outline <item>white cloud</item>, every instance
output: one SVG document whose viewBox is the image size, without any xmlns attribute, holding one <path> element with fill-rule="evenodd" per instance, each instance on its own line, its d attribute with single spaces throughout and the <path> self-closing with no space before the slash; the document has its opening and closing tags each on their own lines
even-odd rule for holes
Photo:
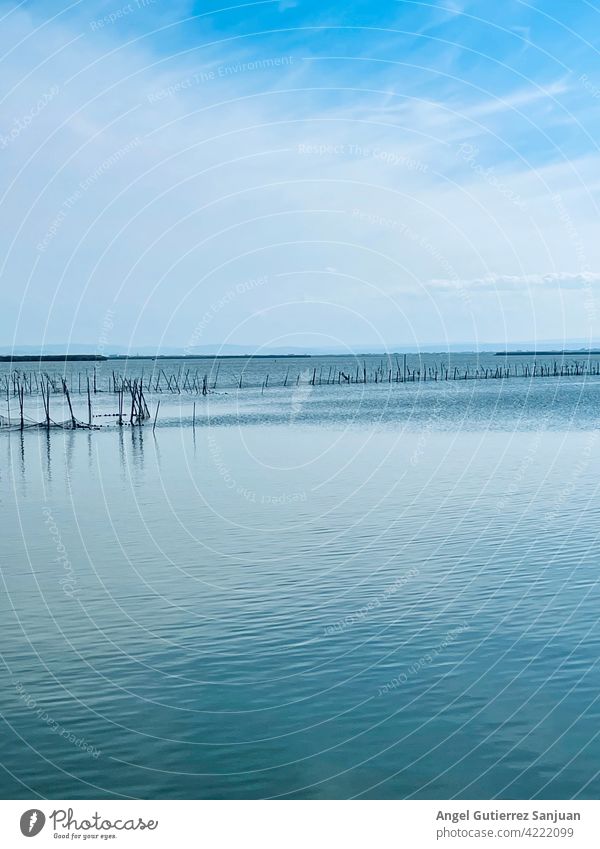
<svg viewBox="0 0 600 849">
<path fill-rule="evenodd" d="M 498 180 L 482 179 L 456 152 L 456 140 L 465 137 L 466 120 L 428 99 L 393 98 L 361 91 L 329 72 L 327 64 L 306 62 L 292 49 L 293 62 L 265 63 L 264 59 L 290 56 L 289 44 L 274 37 L 259 45 L 244 40 L 170 56 L 155 53 L 144 39 L 124 46 L 116 24 L 94 34 L 86 24 L 95 17 L 88 6 L 85 17 L 68 25 L 58 20 L 33 34 L 38 21 L 18 9 L 3 24 L 2 38 L 10 45 L 27 36 L 27 41 L 3 61 L 3 73 L 15 90 L 0 106 L 0 133 L 6 132 L 54 84 L 60 90 L 1 153 L 4 161 L 2 213 L 6 224 L 0 235 L 3 299 L 0 331 L 10 342 L 15 325 L 20 343 L 96 340 L 101 333 L 105 312 L 114 311 L 113 343 L 184 344 L 201 316 L 238 282 L 267 275 L 270 282 L 219 310 L 205 332 L 204 343 L 262 341 L 264 333 L 298 331 L 298 311 L 276 308 L 280 302 L 327 300 L 340 306 L 337 327 L 330 311 L 315 306 L 308 320 L 313 329 L 330 330 L 351 343 L 361 329 L 347 319 L 350 309 L 395 344 L 406 333 L 417 339 L 497 337 L 498 319 L 480 311 L 478 298 L 495 283 L 509 294 L 523 285 L 540 291 L 549 284 L 575 290 L 582 275 L 552 283 L 536 269 L 600 267 L 595 208 L 585 189 L 600 171 L 598 155 L 534 169 L 525 161 L 505 165 Z M 515 338 L 533 338 L 532 326 L 549 336 L 559 336 L 565 319 L 564 303 L 546 303 L 514 325 Z M 457 280 L 470 281 L 471 303 L 436 297 Z M 525 105 L 542 94 L 520 90 L 507 92 L 502 102 Z M 394 93 L 399 87 L 394 66 L 373 87 Z M 576 303 L 567 317 L 572 335 L 579 335 L 581 316 Z M 525 200 L 519 209 L 498 189 L 499 184 Z M 558 192 L 564 200 L 562 212 L 548 200 Z M 242 69 L 219 76 L 221 66 Z M 45 251 L 35 248 L 51 232 Z M 317 270 L 337 269 L 325 279 Z M 260 312 L 260 325 L 247 317 Z M 546 88 L 559 93 L 560 82 Z"/>
</svg>

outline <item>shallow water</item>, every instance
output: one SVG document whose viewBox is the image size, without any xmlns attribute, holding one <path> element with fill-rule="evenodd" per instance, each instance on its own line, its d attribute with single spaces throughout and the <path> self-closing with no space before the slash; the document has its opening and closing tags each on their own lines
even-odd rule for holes
<svg viewBox="0 0 600 849">
<path fill-rule="evenodd" d="M 0 441 L 2 679 L 0 711 L 4 719 L 1 797 L 336 798 L 597 797 L 600 752 L 598 530 L 598 381 L 569 379 L 470 384 L 438 405 L 430 399 L 439 386 L 416 386 L 412 405 L 398 385 L 393 405 L 380 387 L 346 388 L 363 394 L 361 413 L 333 387 L 318 387 L 291 406 L 273 393 L 209 399 L 210 410 L 222 403 L 218 426 L 205 415 L 197 429 L 181 427 L 177 404 L 152 435 L 151 428 L 5 433 Z"/>
<path fill-rule="evenodd" d="M 571 356 L 563 359 L 552 357 L 504 357 L 464 353 L 448 357 L 432 354 L 407 356 L 406 381 L 402 358 L 367 357 L 350 359 L 335 357 L 201 360 L 183 361 L 122 360 L 98 363 L 95 380 L 89 363 L 43 364 L 41 370 L 53 376 L 57 389 L 50 397 L 51 419 L 58 423 L 70 420 L 70 410 L 62 392 L 60 375 L 64 374 L 76 416 L 81 422 L 88 423 L 87 377 L 98 392 L 91 394 L 92 422 L 97 429 L 118 427 L 118 397 L 113 390 L 113 373 L 142 381 L 151 419 L 157 414 L 157 427 L 190 426 L 206 427 L 263 425 L 347 427 L 388 427 L 394 430 L 439 431 L 532 430 L 588 430 L 597 427 L 600 403 L 600 361 Z M 34 423 L 46 420 L 40 392 L 25 396 L 25 415 Z M 5 394 L 0 414 L 15 427 L 19 426 L 18 400 L 9 390 L 8 405 Z M 31 386 L 39 384 L 33 364 L 18 364 Z M 123 403 L 124 421 L 129 422 L 132 396 L 126 389 Z M 332 377 L 341 371 L 360 382 L 350 384 L 334 382 Z M 0 363 L 0 387 L 9 379 L 10 365 Z M 490 376 L 499 368 L 510 368 L 511 378 L 495 379 Z M 552 371 L 555 365 L 559 376 L 539 376 L 540 365 Z M 578 373 L 560 375 L 561 367 L 575 372 L 576 363 Z M 202 395 L 202 383 L 206 374 L 208 393 Z M 364 368 L 368 383 L 361 383 Z M 421 378 L 409 378 L 420 370 Z M 530 377 L 535 365 L 537 377 Z M 454 368 L 459 379 L 453 380 Z"/>
</svg>

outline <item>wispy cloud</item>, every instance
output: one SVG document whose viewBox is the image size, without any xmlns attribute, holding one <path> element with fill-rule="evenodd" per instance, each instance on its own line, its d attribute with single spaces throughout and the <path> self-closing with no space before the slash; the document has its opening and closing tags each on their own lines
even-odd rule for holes
<svg viewBox="0 0 600 849">
<path fill-rule="evenodd" d="M 533 85 L 500 95 L 498 97 L 481 102 L 466 108 L 465 112 L 468 116 L 480 118 L 486 116 L 512 110 L 520 110 L 535 103 L 554 98 L 569 92 L 569 87 L 564 80 L 558 80 L 546 85 Z"/>
<path fill-rule="evenodd" d="M 460 288 L 476 291 L 490 292 L 499 291 L 525 291 L 531 288 L 549 288 L 578 290 L 600 285 L 600 271 L 579 272 L 561 271 L 560 272 L 534 273 L 517 275 L 491 274 L 476 278 L 466 279 L 446 279 L 442 278 L 430 280 L 428 285 L 433 288 L 444 290 L 453 290 Z"/>
<path fill-rule="evenodd" d="M 226 304 L 206 327 L 206 343 L 262 341 L 268 334 L 304 330 L 297 308 L 279 306 L 300 301 L 306 305 L 306 325 L 349 342 L 364 337 L 364 321 L 373 332 L 398 342 L 398 313 L 388 307 L 390 297 L 401 309 L 403 326 L 412 338 L 496 338 L 497 318 L 486 308 L 488 291 L 504 291 L 507 309 L 514 307 L 510 333 L 529 339 L 536 331 L 556 338 L 565 325 L 574 336 L 585 318 L 578 289 L 597 286 L 600 261 L 595 200 L 600 154 L 576 124 L 592 115 L 589 93 L 581 88 L 580 112 L 574 91 L 538 51 L 536 68 L 514 68 L 518 40 L 512 34 L 499 63 L 492 60 L 497 41 L 482 38 L 482 27 L 461 3 L 386 5 L 389 29 L 367 7 L 345 7 L 343 14 L 308 1 L 259 4 L 248 21 L 228 12 L 165 27 L 166 5 L 148 3 L 113 21 L 109 14 L 121 5 L 91 1 L 45 23 L 41 5 L 14 9 L 4 21 L 0 39 L 5 45 L 1 68 L 8 89 L 0 104 L 0 142 L 2 146 L 0 263 L 3 298 L 0 333 L 11 340 L 16 323 L 18 342 L 98 339 L 106 313 L 114 314 L 111 344 L 150 344 L 164 336 L 164 344 L 181 345 L 210 306 L 248 278 L 274 281 Z M 563 298 L 539 298 L 536 314 L 525 315 L 517 292 L 543 292 L 548 286 L 562 289 Z M 546 102 L 555 97 L 568 104 L 563 124 L 548 119 Z M 440 296 L 459 285 L 472 294 L 468 301 Z M 174 19 L 191 13 L 188 2 L 167 7 Z M 475 158 L 456 154 L 465 139 L 474 140 Z M 471 0 L 467 9 L 485 20 L 486 8 Z M 462 50 L 462 40 L 483 50 Z M 547 268 L 578 271 L 536 273 Z"/>
</svg>

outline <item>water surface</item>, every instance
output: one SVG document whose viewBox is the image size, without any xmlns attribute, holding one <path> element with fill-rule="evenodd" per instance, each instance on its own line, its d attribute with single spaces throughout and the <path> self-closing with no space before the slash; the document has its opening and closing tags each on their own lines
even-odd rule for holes
<svg viewBox="0 0 600 849">
<path fill-rule="evenodd" d="M 567 378 L 467 384 L 444 394 L 438 386 L 315 387 L 308 392 L 211 396 L 195 430 L 190 425 L 188 399 L 171 401 L 153 437 L 151 428 L 4 433 L 0 441 L 2 681 L 0 711 L 4 720 L 0 793 L 3 797 L 113 798 L 446 798 L 597 798 L 600 755 L 598 531 L 598 381 Z"/>
</svg>

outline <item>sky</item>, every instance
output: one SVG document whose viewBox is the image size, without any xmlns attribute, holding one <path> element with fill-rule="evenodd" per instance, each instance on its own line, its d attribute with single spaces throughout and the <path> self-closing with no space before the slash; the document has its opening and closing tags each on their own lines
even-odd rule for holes
<svg viewBox="0 0 600 849">
<path fill-rule="evenodd" d="M 311 0 L 266 0 L 236 4 L 153 0 L 0 3 L 0 241 L 0 346 L 82 345 L 91 352 L 182 349 L 190 353 L 212 346 L 241 346 L 260 353 L 273 348 L 354 349 L 497 344 L 600 339 L 600 249 L 598 208 L 600 187 L 600 8 L 585 0 L 535 2 L 475 0 L 318 3 Z"/>
</svg>

